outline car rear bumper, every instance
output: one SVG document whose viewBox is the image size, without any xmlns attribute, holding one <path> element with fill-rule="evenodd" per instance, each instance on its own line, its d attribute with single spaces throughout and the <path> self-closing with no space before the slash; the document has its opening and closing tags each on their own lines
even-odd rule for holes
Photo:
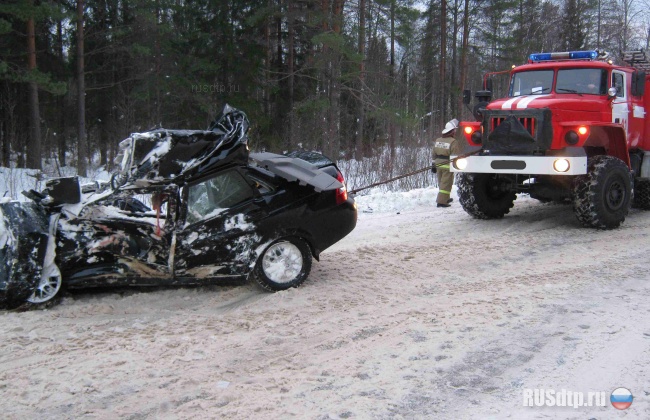
<svg viewBox="0 0 650 420">
<path fill-rule="evenodd" d="M 317 259 L 320 253 L 345 237 L 356 227 L 357 219 L 357 206 L 352 198 L 348 198 L 345 202 L 318 215 L 318 228 L 314 230 L 314 240 L 315 256 Z"/>
</svg>

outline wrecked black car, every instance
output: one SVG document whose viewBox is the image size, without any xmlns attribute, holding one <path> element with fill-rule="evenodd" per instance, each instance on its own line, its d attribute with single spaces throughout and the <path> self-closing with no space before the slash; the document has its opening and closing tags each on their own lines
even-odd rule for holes
<svg viewBox="0 0 650 420">
<path fill-rule="evenodd" d="M 342 174 L 332 161 L 320 154 L 299 152 L 289 156 L 266 153 L 249 153 L 247 142 L 248 120 L 243 112 L 227 106 L 207 131 L 171 130 L 161 129 L 132 135 L 120 143 L 121 168 L 109 182 L 81 186 L 76 178 L 61 178 L 48 181 L 46 191 L 25 193 L 33 201 L 0 203 L 0 306 L 5 309 L 53 302 L 63 287 L 174 285 L 204 284 L 226 279 L 252 278 L 266 290 L 275 291 L 298 286 L 308 278 L 313 258 L 354 230 L 357 218 L 356 204 L 347 194 Z"/>
</svg>

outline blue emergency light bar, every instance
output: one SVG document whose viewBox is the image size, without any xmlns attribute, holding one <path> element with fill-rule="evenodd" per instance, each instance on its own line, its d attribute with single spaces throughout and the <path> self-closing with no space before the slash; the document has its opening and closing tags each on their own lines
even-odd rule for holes
<svg viewBox="0 0 650 420">
<path fill-rule="evenodd" d="M 544 53 L 540 53 L 530 54 L 529 59 L 530 62 L 535 62 L 557 60 L 595 60 L 598 56 L 598 52 L 594 50 L 595 51 L 580 51 L 564 52 Z"/>
</svg>

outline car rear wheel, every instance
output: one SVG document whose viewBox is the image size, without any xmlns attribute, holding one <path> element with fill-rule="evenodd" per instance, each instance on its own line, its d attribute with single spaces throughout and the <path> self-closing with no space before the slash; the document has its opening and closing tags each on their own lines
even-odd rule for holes
<svg viewBox="0 0 650 420">
<path fill-rule="evenodd" d="M 293 287 L 297 287 L 305 281 L 309 274 L 312 262 L 312 256 L 308 245 L 302 240 L 298 238 L 284 238 L 276 241 L 267 247 L 258 260 L 252 276 L 259 285 L 266 290 L 273 291 L 285 290 Z"/>
</svg>

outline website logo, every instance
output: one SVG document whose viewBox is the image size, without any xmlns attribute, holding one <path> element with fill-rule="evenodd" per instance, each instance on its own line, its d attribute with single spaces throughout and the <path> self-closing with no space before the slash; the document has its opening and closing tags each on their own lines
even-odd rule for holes
<svg viewBox="0 0 650 420">
<path fill-rule="evenodd" d="M 633 400 L 633 396 L 631 392 L 627 389 L 622 387 L 616 389 L 612 392 L 610 397 L 610 401 L 613 407 L 620 410 L 624 410 L 628 408 L 632 405 Z"/>
<path fill-rule="evenodd" d="M 606 407 L 606 392 L 601 392 L 594 391 L 586 392 L 574 391 L 563 389 L 559 390 L 549 389 L 523 389 L 523 406 L 528 407 L 571 407 L 575 408 L 586 407 Z"/>
</svg>

